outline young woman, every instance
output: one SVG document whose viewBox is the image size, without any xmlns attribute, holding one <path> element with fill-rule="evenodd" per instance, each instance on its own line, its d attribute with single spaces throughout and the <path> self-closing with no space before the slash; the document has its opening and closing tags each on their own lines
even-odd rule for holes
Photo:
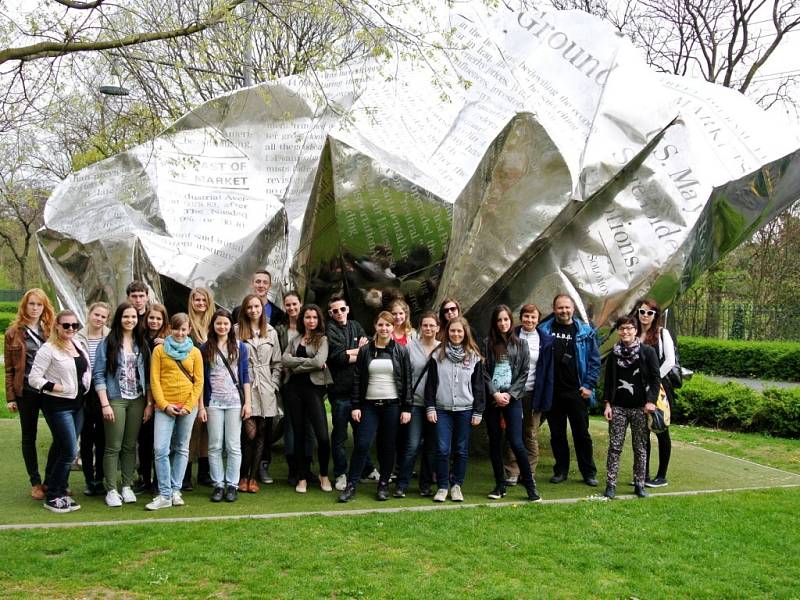
<svg viewBox="0 0 800 600">
<path fill-rule="evenodd" d="M 428 369 L 425 391 L 425 401 L 428 421 L 436 425 L 437 445 L 437 490 L 433 501 L 442 502 L 446 499 L 452 476 L 451 500 L 459 502 L 464 500 L 462 489 L 466 472 L 469 445 L 470 425 L 475 426 L 480 424 L 485 406 L 484 373 L 480 352 L 472 337 L 468 323 L 463 317 L 454 317 L 447 322 L 443 329 L 445 341 L 431 357 Z M 454 453 L 453 470 L 450 474 L 450 459 L 451 447 Z"/>
<path fill-rule="evenodd" d="M 252 410 L 249 418 L 244 421 L 242 435 L 243 456 L 239 486 L 240 491 L 255 493 L 259 491 L 258 478 L 267 483 L 272 481 L 268 473 L 271 455 L 273 420 L 282 413 L 278 401 L 278 391 L 280 387 L 282 371 L 281 350 L 276 330 L 268 323 L 261 300 L 257 295 L 252 294 L 245 297 L 239 312 L 238 337 L 248 349 L 248 364 L 251 393 Z M 267 464 L 262 470 L 262 460 Z"/>
<path fill-rule="evenodd" d="M 108 337 L 98 348 L 93 368 L 93 382 L 99 401 L 105 425 L 106 445 L 103 460 L 106 503 L 109 507 L 120 507 L 123 503 L 136 503 L 136 496 L 132 489 L 136 457 L 136 446 L 141 423 L 152 418 L 153 410 L 150 400 L 147 372 L 150 361 L 150 351 L 143 338 L 142 329 L 137 327 L 138 315 L 134 305 L 124 301 L 116 309 Z M 117 467 L 121 467 L 122 481 L 121 495 L 117 490 Z"/>
<path fill-rule="evenodd" d="M 619 340 L 614 346 L 606 361 L 606 369 L 604 383 L 605 405 L 604 415 L 609 423 L 609 445 L 607 463 L 607 483 L 604 495 L 610 499 L 616 497 L 616 485 L 620 456 L 624 443 L 627 427 L 630 423 L 634 453 L 634 484 L 635 494 L 640 497 L 648 497 L 644 485 L 645 479 L 646 443 L 648 432 L 646 413 L 653 412 L 660 387 L 658 360 L 654 349 L 640 342 L 638 335 L 638 322 L 631 316 L 621 316 L 614 325 L 619 335 Z"/>
<path fill-rule="evenodd" d="M 193 491 L 192 474 L 192 464 L 197 457 L 198 463 L 198 474 L 197 479 L 199 484 L 212 485 L 209 471 L 207 415 L 203 402 L 198 401 L 198 414 L 194 424 L 190 440 L 189 459 L 185 473 L 182 491 Z M 199 287 L 191 290 L 189 297 L 188 311 L 190 328 L 190 336 L 195 347 L 199 347 L 206 342 L 210 323 L 214 310 L 214 300 L 213 293 L 207 288 Z"/>
<path fill-rule="evenodd" d="M 5 384 L 7 407 L 10 412 L 18 412 L 21 429 L 21 446 L 23 458 L 31 487 L 31 497 L 35 500 L 45 500 L 45 494 L 39 469 L 36 443 L 38 426 L 39 412 L 42 407 L 40 392 L 29 384 L 29 375 L 35 356 L 40 348 L 51 335 L 54 322 L 54 310 L 44 291 L 36 287 L 26 291 L 20 302 L 16 318 L 6 330 L 4 350 Z M 45 474 L 50 472 L 54 457 L 54 446 L 50 447 Z"/>
<path fill-rule="evenodd" d="M 152 492 L 158 494 L 157 478 L 154 473 L 154 419 L 151 418 L 143 423 L 140 428 L 138 437 L 139 479 L 132 490 L 136 493 Z M 169 334 L 169 317 L 166 307 L 158 303 L 150 304 L 144 315 L 145 325 L 145 341 L 151 355 L 156 346 L 162 344 Z"/>
<path fill-rule="evenodd" d="M 392 313 L 382 311 L 374 321 L 375 333 L 373 340 L 359 349 L 354 374 L 351 417 L 359 425 L 350 463 L 350 468 L 345 489 L 339 497 L 339 502 L 348 502 L 355 497 L 357 484 L 364 468 L 369 450 L 377 434 L 380 475 L 377 490 L 377 500 L 384 501 L 389 500 L 389 483 L 395 458 L 395 447 L 398 425 L 408 423 L 411 418 L 411 367 L 408 350 L 393 338 L 394 320 Z"/>
<path fill-rule="evenodd" d="M 171 333 L 162 344 L 156 346 L 152 357 L 150 379 L 152 395 L 156 408 L 154 416 L 154 448 L 159 494 L 152 502 L 145 506 L 149 511 L 185 504 L 180 491 L 188 459 L 190 434 L 198 411 L 197 404 L 203 389 L 203 360 L 199 349 L 194 346 L 189 335 L 189 316 L 185 313 L 176 313 L 170 320 Z"/>
<path fill-rule="evenodd" d="M 534 304 L 524 304 L 520 310 L 521 325 L 515 328 L 515 335 L 528 344 L 529 358 L 529 369 L 523 395 L 523 440 L 527 451 L 531 474 L 535 478 L 539 455 L 538 433 L 544 413 L 548 412 L 552 406 L 553 384 L 553 336 L 543 331 L 538 331 L 537 327 L 541 314 L 540 309 Z M 508 447 L 505 458 L 506 484 L 516 485 L 520 472 L 514 453 Z"/>
<path fill-rule="evenodd" d="M 234 502 L 238 499 L 239 477 L 241 465 L 241 440 L 242 420 L 251 417 L 251 393 L 248 366 L 248 349 L 242 342 L 238 342 L 234 334 L 231 313 L 225 309 L 218 309 L 212 317 L 206 342 L 201 348 L 204 364 L 204 403 L 208 416 L 210 474 L 213 482 L 212 502 Z M 223 468 L 223 442 L 227 458 L 227 466 Z"/>
<path fill-rule="evenodd" d="M 425 406 L 424 393 L 430 356 L 440 344 L 436 339 L 439 329 L 439 320 L 435 313 L 430 311 L 423 314 L 419 326 L 421 334 L 419 338 L 411 341 L 407 346 L 412 370 L 412 398 L 411 417 L 406 445 L 402 450 L 401 466 L 394 494 L 395 497 L 405 497 L 411 478 L 417 454 L 422 445 L 423 451 L 419 477 L 420 495 L 431 496 L 432 474 L 435 464 L 436 441 L 434 425 L 427 420 Z"/>
<path fill-rule="evenodd" d="M 674 391 L 668 380 L 667 375 L 675 365 L 675 348 L 673 340 L 668 330 L 661 325 L 661 311 L 657 302 L 652 299 L 644 299 L 639 302 L 635 316 L 638 320 L 640 331 L 639 339 L 643 343 L 656 349 L 660 364 L 659 374 L 670 404 L 674 401 Z M 671 438 L 668 428 L 662 432 L 655 434 L 658 442 L 658 469 L 655 479 L 650 479 L 650 460 L 651 446 L 650 435 L 647 436 L 647 442 L 646 446 L 647 456 L 645 486 L 650 487 L 663 487 L 667 485 L 667 472 L 671 455 Z"/>
<path fill-rule="evenodd" d="M 534 502 L 541 501 L 530 468 L 527 452 L 522 439 L 524 389 L 528 376 L 530 356 L 527 343 L 517 337 L 512 328 L 513 324 L 511 311 L 507 305 L 499 305 L 493 310 L 489 326 L 489 334 L 485 349 L 487 400 L 485 412 L 490 449 L 490 454 L 496 486 L 487 496 L 491 499 L 500 499 L 506 495 L 505 476 L 502 459 L 503 423 L 505 424 L 505 436 L 516 458 L 522 481 L 526 488 L 528 500 Z"/>
<path fill-rule="evenodd" d="M 396 299 L 389 304 L 389 311 L 393 318 L 393 327 L 392 338 L 398 343 L 405 346 L 411 341 L 418 337 L 416 330 L 412 326 L 410 320 L 410 310 L 407 303 L 401 299 Z"/>
<path fill-rule="evenodd" d="M 36 354 L 28 377 L 29 385 L 41 393 L 41 407 L 53 437 L 54 459 L 52 468 L 48 473 L 45 508 L 60 513 L 78 510 L 81 506 L 67 495 L 69 472 L 78 452 L 78 436 L 82 426 L 84 397 L 91 385 L 91 377 L 88 354 L 74 339 L 80 326 L 74 312 L 65 309 L 56 315 L 56 325 L 49 339 Z"/>
<path fill-rule="evenodd" d="M 313 304 L 306 304 L 300 310 L 297 325 L 298 336 L 290 341 L 282 357 L 283 364 L 289 371 L 291 375 L 285 387 L 285 401 L 292 423 L 295 443 L 294 453 L 297 466 L 296 471 L 299 479 L 295 489 L 298 493 L 307 493 L 307 481 L 310 471 L 310 457 L 305 446 L 302 442 L 306 436 L 306 423 L 310 422 L 317 440 L 319 465 L 319 479 L 321 489 L 326 492 L 333 491 L 328 475 L 328 466 L 330 454 L 330 443 L 328 433 L 327 418 L 323 398 L 326 385 L 333 382 L 325 363 L 328 353 L 328 345 L 325 330 L 324 318 L 319 307 Z"/>
<path fill-rule="evenodd" d="M 444 325 L 453 318 L 461 316 L 461 310 L 460 303 L 455 298 L 447 297 L 441 302 L 438 313 L 440 326 L 439 339 L 440 343 L 444 338 Z"/>
<path fill-rule="evenodd" d="M 84 409 L 84 421 L 80 436 L 80 453 L 82 468 L 85 480 L 84 495 L 91 496 L 105 494 L 104 480 L 103 457 L 105 450 L 105 443 L 104 422 L 99 399 L 93 385 L 86 397 Z M 106 325 L 110 312 L 110 305 L 104 302 L 95 302 L 89 306 L 87 324 L 77 333 L 76 340 L 87 350 L 90 360 L 90 369 L 94 365 L 98 347 L 106 337 L 111 330 Z"/>
</svg>

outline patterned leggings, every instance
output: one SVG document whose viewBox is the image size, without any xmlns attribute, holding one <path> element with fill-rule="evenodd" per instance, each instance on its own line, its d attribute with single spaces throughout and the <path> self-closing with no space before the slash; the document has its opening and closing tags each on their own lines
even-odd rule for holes
<svg viewBox="0 0 800 600">
<path fill-rule="evenodd" d="M 612 419 L 609 423 L 609 445 L 607 461 L 607 485 L 616 486 L 621 454 L 624 444 L 627 425 L 630 424 L 632 435 L 632 442 L 634 454 L 634 475 L 633 480 L 636 485 L 644 485 L 647 455 L 646 448 L 648 433 L 646 413 L 643 408 L 628 408 L 612 406 Z"/>
</svg>

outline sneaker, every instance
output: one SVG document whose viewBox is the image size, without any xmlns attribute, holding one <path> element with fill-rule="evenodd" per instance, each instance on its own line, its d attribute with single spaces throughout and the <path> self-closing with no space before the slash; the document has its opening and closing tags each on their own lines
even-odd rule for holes
<svg viewBox="0 0 800 600">
<path fill-rule="evenodd" d="M 464 497 L 460 485 L 456 484 L 452 486 L 450 492 L 452 502 L 464 502 Z"/>
<path fill-rule="evenodd" d="M 76 511 L 81 509 L 81 507 L 79 503 L 72 498 L 70 497 L 66 497 L 66 499 L 68 503 L 70 512 Z"/>
<path fill-rule="evenodd" d="M 555 474 L 549 479 L 550 483 L 555 484 L 561 483 L 567 481 L 568 477 L 566 473 L 562 474 Z"/>
<path fill-rule="evenodd" d="M 527 501 L 535 503 L 537 502 L 541 502 L 541 498 L 538 494 L 537 490 L 534 486 L 532 489 L 527 489 Z"/>
<path fill-rule="evenodd" d="M 231 503 L 237 501 L 238 497 L 238 488 L 234 486 L 228 486 L 225 493 L 225 501 Z"/>
<path fill-rule="evenodd" d="M 147 510 L 152 511 L 170 507 L 172 506 L 172 499 L 170 498 L 159 495 L 160 496 L 155 497 L 152 502 L 148 503 L 145 507 Z"/>
<path fill-rule="evenodd" d="M 434 495 L 434 494 L 430 486 L 421 486 L 419 492 L 420 496 L 425 497 L 430 497 Z"/>
<path fill-rule="evenodd" d="M 496 500 L 502 498 L 506 496 L 506 489 L 501 486 L 497 486 L 486 496 L 490 499 Z"/>
<path fill-rule="evenodd" d="M 185 505 L 185 501 L 183 499 L 180 491 L 175 491 L 172 495 L 172 506 L 183 506 Z"/>
<path fill-rule="evenodd" d="M 393 497 L 398 498 L 405 498 L 406 496 L 406 489 L 402 487 L 398 486 L 396 486 L 394 491 L 393 493 Z"/>
<path fill-rule="evenodd" d="M 118 507 L 122 506 L 123 500 L 119 493 L 116 489 L 107 492 L 105 499 L 106 505 L 110 507 Z"/>
<path fill-rule="evenodd" d="M 376 495 L 377 501 L 385 501 L 389 500 L 390 495 L 389 490 L 389 483 L 379 482 L 377 489 Z"/>
<path fill-rule="evenodd" d="M 225 495 L 225 490 L 223 486 L 218 486 L 214 488 L 210 497 L 210 501 L 216 503 L 222 501 Z"/>
<path fill-rule="evenodd" d="M 347 484 L 345 488 L 342 492 L 338 498 L 338 502 L 342 503 L 346 503 L 354 499 L 356 494 L 356 488 L 351 484 Z"/>
<path fill-rule="evenodd" d="M 121 495 L 123 503 L 135 503 L 137 500 L 137 498 L 130 486 L 123 486 L 121 490 Z"/>
<path fill-rule="evenodd" d="M 337 476 L 335 480 L 335 489 L 338 491 L 344 491 L 347 485 L 347 478 L 346 474 L 342 474 Z"/>
<path fill-rule="evenodd" d="M 54 498 L 43 503 L 43 507 L 53 512 L 60 513 L 65 513 L 70 512 L 70 505 L 68 500 L 65 496 L 60 498 Z"/>
<path fill-rule="evenodd" d="M 505 483 L 506 486 L 516 486 L 518 482 L 518 476 L 516 475 L 511 475 L 506 478 Z"/>
<path fill-rule="evenodd" d="M 634 493 L 637 497 L 641 498 L 645 498 L 650 497 L 650 494 L 645 491 L 645 486 L 641 485 L 637 485 L 635 486 L 634 487 Z"/>
<path fill-rule="evenodd" d="M 446 499 L 448 491 L 447 489 L 438 489 L 433 498 L 434 503 L 435 502 L 444 502 Z"/>
<path fill-rule="evenodd" d="M 658 477 L 652 480 L 648 479 L 645 482 L 645 486 L 652 488 L 664 487 L 668 485 L 667 480 L 663 477 Z"/>
<path fill-rule="evenodd" d="M 377 469 L 373 469 L 369 474 L 361 478 L 361 482 L 372 482 L 370 481 L 378 482 L 380 479 L 380 474 Z"/>
</svg>

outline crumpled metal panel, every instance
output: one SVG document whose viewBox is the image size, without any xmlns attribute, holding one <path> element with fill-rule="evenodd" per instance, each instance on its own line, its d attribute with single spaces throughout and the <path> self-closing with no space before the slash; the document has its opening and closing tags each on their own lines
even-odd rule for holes
<svg viewBox="0 0 800 600">
<path fill-rule="evenodd" d="M 735 92 L 700 81 L 649 72 L 639 52 L 603 22 L 581 12 L 494 12 L 478 1 L 448 15 L 459 52 L 433 57 L 435 73 L 403 58 L 388 66 L 370 62 L 357 68 L 282 79 L 222 96 L 192 111 L 151 142 L 74 174 L 53 191 L 38 238 L 42 261 L 66 305 L 79 311 L 94 298 L 122 299 L 126 283 L 135 277 L 172 290 L 204 285 L 213 289 L 218 303 L 232 307 L 248 290 L 250 273 L 259 266 L 275 273 L 274 299 L 288 286 L 299 285 L 309 299 L 323 304 L 334 291 L 346 289 L 357 316 L 367 322 L 383 298 L 403 293 L 416 313 L 449 295 L 458 297 L 478 331 L 486 330 L 486 315 L 500 301 L 516 309 L 527 301 L 547 308 L 555 292 L 568 291 L 578 300 L 578 310 L 603 326 L 645 293 L 667 304 L 712 263 L 800 196 L 796 133 Z"/>
</svg>

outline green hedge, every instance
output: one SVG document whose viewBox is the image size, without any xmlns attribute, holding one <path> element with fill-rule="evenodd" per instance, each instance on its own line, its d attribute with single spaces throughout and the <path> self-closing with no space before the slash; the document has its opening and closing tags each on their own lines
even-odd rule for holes
<svg viewBox="0 0 800 600">
<path fill-rule="evenodd" d="M 0 303 L 0 313 L 12 313 L 16 314 L 19 306 L 19 302 L 14 302 L 4 301 Z"/>
<path fill-rule="evenodd" d="M 9 325 L 16 317 L 16 312 L 12 313 L 6 312 L 0 312 L 0 334 L 4 334 Z"/>
<path fill-rule="evenodd" d="M 682 388 L 676 391 L 676 397 L 672 405 L 672 422 L 694 424 L 743 431 L 754 431 L 781 437 L 800 438 L 800 388 L 782 389 L 770 388 L 760 392 L 735 382 L 719 383 L 708 379 L 700 375 L 695 375 L 691 380 L 686 382 Z"/>
<path fill-rule="evenodd" d="M 704 373 L 734 377 L 754 377 L 784 381 L 800 381 L 800 343 L 790 342 L 754 342 L 709 338 L 679 337 L 678 345 L 681 362 L 684 367 Z"/>
</svg>

